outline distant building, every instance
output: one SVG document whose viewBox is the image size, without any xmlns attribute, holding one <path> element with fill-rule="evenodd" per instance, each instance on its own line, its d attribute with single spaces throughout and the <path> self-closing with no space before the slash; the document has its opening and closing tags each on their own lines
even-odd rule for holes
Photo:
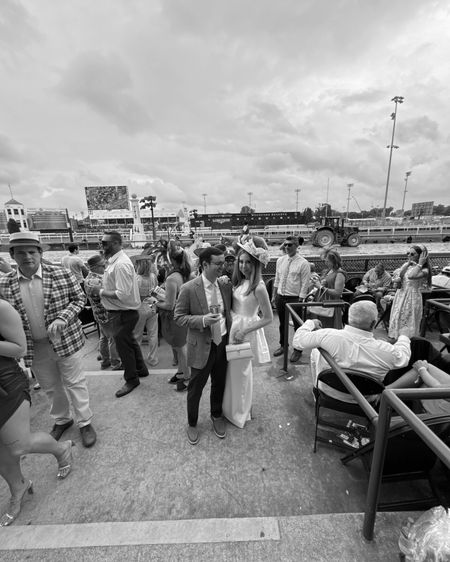
<svg viewBox="0 0 450 562">
<path fill-rule="evenodd" d="M 6 223 L 11 219 L 14 219 L 19 225 L 21 230 L 28 230 L 27 215 L 26 209 L 23 204 L 14 199 L 12 199 L 5 203 L 5 207 Z M 6 224 L 5 225 L 4 230 L 7 230 Z"/>
</svg>

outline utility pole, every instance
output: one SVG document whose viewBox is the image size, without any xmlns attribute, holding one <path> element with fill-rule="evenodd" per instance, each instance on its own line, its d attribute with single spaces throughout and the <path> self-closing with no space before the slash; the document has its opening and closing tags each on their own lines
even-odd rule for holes
<svg viewBox="0 0 450 562">
<path fill-rule="evenodd" d="M 405 183 L 402 205 L 401 214 L 403 218 L 404 214 L 405 199 L 407 191 L 407 187 L 408 179 L 412 172 L 411 171 L 407 171 L 404 179 Z"/>
<path fill-rule="evenodd" d="M 296 213 L 298 213 L 299 196 L 299 194 L 301 190 L 302 189 L 297 188 L 296 190 L 295 188 L 296 198 Z"/>
<path fill-rule="evenodd" d="M 352 188 L 354 184 L 353 183 L 349 183 L 348 185 L 347 183 L 348 190 L 347 205 L 346 216 L 346 220 L 348 220 L 349 216 L 349 207 L 351 192 L 351 188 Z"/>
<path fill-rule="evenodd" d="M 384 201 L 382 215 L 382 219 L 384 220 L 386 216 L 386 211 L 389 183 L 391 166 L 393 149 L 398 149 L 399 147 L 394 144 L 394 139 L 396 123 L 397 113 L 397 105 L 403 103 L 405 97 L 399 96 L 395 96 L 392 100 L 395 104 L 395 111 L 391 114 L 391 118 L 393 121 L 393 126 L 392 131 L 391 144 L 386 147 L 390 149 L 387 176 L 386 184 Z"/>
<path fill-rule="evenodd" d="M 249 197 L 249 208 L 252 209 L 252 198 L 253 192 L 249 191 L 251 192 L 248 192 L 247 194 Z"/>
<path fill-rule="evenodd" d="M 201 195 L 203 196 L 204 204 L 204 214 L 206 214 L 206 199 L 207 195 L 208 194 L 204 193 Z"/>
</svg>

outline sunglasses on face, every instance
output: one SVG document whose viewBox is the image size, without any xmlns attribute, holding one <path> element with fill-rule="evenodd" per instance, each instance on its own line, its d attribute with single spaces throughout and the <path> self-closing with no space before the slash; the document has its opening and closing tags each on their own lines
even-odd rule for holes
<svg viewBox="0 0 450 562">
<path fill-rule="evenodd" d="M 285 243 L 284 246 L 286 247 L 290 247 L 294 245 L 293 243 Z"/>
<path fill-rule="evenodd" d="M 411 252 L 406 254 L 409 256 L 413 256 L 417 255 L 416 252 Z"/>
</svg>

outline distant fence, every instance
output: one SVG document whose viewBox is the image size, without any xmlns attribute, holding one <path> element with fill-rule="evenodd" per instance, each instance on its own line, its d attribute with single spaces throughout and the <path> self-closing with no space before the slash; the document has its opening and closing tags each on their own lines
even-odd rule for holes
<svg viewBox="0 0 450 562">
<path fill-rule="evenodd" d="M 374 267 L 378 263 L 382 263 L 387 271 L 391 272 L 400 267 L 406 260 L 405 254 L 388 254 L 390 255 L 374 254 L 376 255 L 354 256 L 341 256 L 343 269 L 347 272 L 348 277 L 352 277 L 363 276 L 365 272 Z M 442 252 L 440 253 L 430 253 L 430 260 L 433 267 L 439 270 L 450 263 L 450 252 Z M 263 277 L 266 282 L 275 276 L 276 266 L 276 259 L 272 259 L 263 272 Z M 315 265 L 316 272 L 320 273 L 326 269 L 326 265 L 320 257 L 308 257 L 307 260 Z"/>
</svg>

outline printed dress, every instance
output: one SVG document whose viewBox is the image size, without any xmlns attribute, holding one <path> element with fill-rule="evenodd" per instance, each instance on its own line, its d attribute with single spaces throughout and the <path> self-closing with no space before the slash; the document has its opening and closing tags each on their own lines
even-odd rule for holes
<svg viewBox="0 0 450 562">
<path fill-rule="evenodd" d="M 397 290 L 393 301 L 390 318 L 389 331 L 389 337 L 396 339 L 400 336 L 400 329 L 408 328 L 408 332 L 401 332 L 405 335 L 411 337 L 419 335 L 423 309 L 422 294 L 421 290 L 424 280 L 422 279 L 410 279 L 411 272 L 416 266 L 409 266 L 404 276 L 401 288 Z"/>
<path fill-rule="evenodd" d="M 252 396 L 253 386 L 253 374 L 252 363 L 257 364 L 271 362 L 270 354 L 263 328 L 250 332 L 244 340 L 250 342 L 254 360 L 247 358 L 228 361 L 225 390 L 222 407 L 223 415 L 231 422 L 239 428 L 243 428 L 246 422 L 251 419 Z M 245 294 L 248 288 L 249 282 L 245 281 L 233 291 L 233 301 L 231 313 L 232 319 L 232 326 L 230 332 L 230 342 L 233 342 L 233 334 L 237 329 L 242 330 L 259 320 L 258 314 L 259 304 L 254 293 Z"/>
</svg>

